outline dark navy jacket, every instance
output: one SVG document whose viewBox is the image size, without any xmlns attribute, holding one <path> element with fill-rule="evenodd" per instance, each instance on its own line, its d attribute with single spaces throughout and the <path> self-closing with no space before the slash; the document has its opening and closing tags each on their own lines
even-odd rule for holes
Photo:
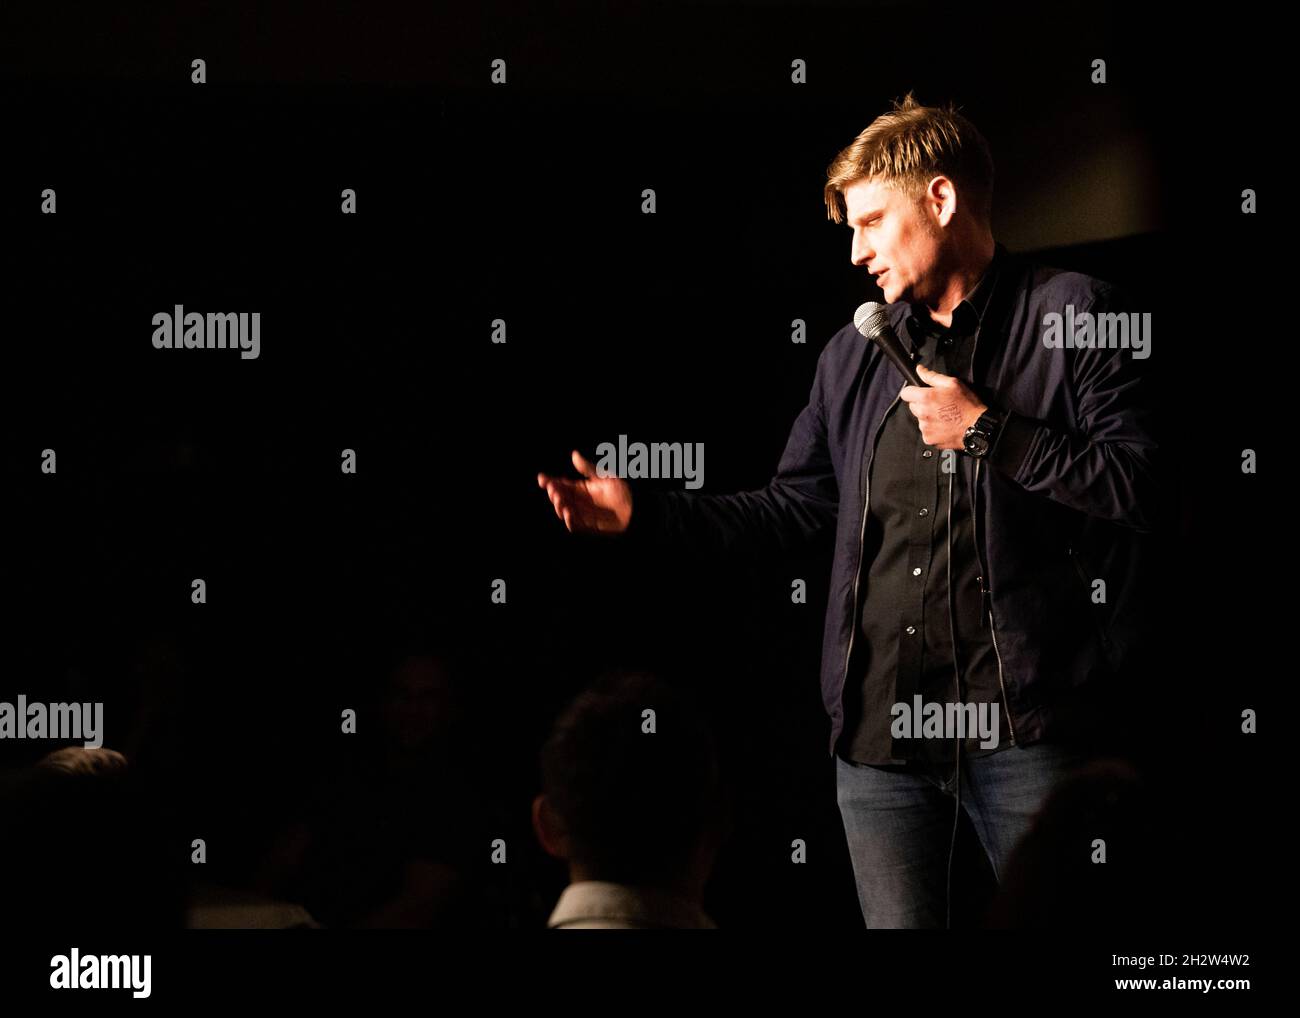
<svg viewBox="0 0 1300 1018">
<path fill-rule="evenodd" d="M 976 542 L 1014 741 L 1022 746 L 1052 736 L 1062 707 L 1081 689 L 1121 674 L 1140 616 L 1133 539 L 1156 526 L 1156 443 L 1146 361 L 1134 358 L 1132 349 L 1049 348 L 1041 341 L 1046 313 L 1126 311 L 1113 285 L 1083 274 L 1050 268 L 998 246 L 1000 275 L 965 380 L 988 404 L 1009 411 L 1009 420 L 988 458 L 956 453 L 974 496 Z M 684 538 L 723 551 L 787 550 L 833 527 L 834 553 L 820 665 L 823 702 L 831 721 L 831 753 L 843 726 L 842 697 L 860 592 L 855 590 L 867 500 L 866 469 L 876 433 L 906 380 L 851 323 L 835 333 L 820 355 L 807 405 L 795 419 L 775 476 L 761 489 L 722 496 L 635 487 L 630 540 L 676 542 Z M 906 345 L 913 345 L 907 327 L 910 304 L 889 304 L 891 323 Z M 1106 580 L 1107 604 L 1093 604 L 1092 580 Z"/>
</svg>

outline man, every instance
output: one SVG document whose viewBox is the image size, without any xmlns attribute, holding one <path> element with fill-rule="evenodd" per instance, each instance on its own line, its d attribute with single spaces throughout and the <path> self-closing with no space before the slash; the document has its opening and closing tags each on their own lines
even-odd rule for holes
<svg viewBox="0 0 1300 1018">
<path fill-rule="evenodd" d="M 568 864 L 569 880 L 547 923 L 550 929 L 715 929 L 715 924 L 703 909 L 704 888 L 729 824 L 729 803 L 709 728 L 690 698 L 652 675 L 613 672 L 597 680 L 559 717 L 541 753 L 542 791 L 533 801 L 533 829 L 545 851 Z"/>
<path fill-rule="evenodd" d="M 1106 688 L 1124 666 L 1133 632 L 1132 537 L 1153 528 L 1156 454 L 1145 383 L 1130 349 L 1043 342 L 1053 315 L 1107 315 L 1120 304 L 1113 286 L 1082 274 L 1051 269 L 1007 252 L 991 235 L 993 161 L 980 132 L 955 110 L 922 107 L 910 96 L 863 131 L 830 165 L 825 193 L 830 218 L 853 229 L 851 260 L 874 276 L 886 299 L 889 323 L 916 358 L 923 386 L 914 386 L 851 324 L 838 331 L 821 353 L 808 404 L 795 421 L 775 477 L 763 489 L 724 496 L 635 489 L 616 477 L 602 477 L 575 451 L 581 481 L 538 476 L 569 530 L 622 534 L 653 542 L 699 538 L 720 548 L 785 548 L 834 527 L 835 551 L 823 644 L 821 683 L 837 768 L 838 798 L 868 927 L 944 926 L 956 807 L 967 809 L 996 875 L 1051 787 L 1088 751 L 1088 732 L 1114 708 Z M 946 720 L 935 732 L 917 725 L 916 707 L 934 704 Z M 1097 579 L 1108 585 L 1108 603 L 1094 604 Z"/>
</svg>

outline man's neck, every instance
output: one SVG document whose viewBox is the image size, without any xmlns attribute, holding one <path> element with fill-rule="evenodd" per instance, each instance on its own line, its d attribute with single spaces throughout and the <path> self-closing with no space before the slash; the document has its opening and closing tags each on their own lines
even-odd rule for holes
<svg viewBox="0 0 1300 1018">
<path fill-rule="evenodd" d="M 980 245 L 976 258 L 958 267 L 950 276 L 939 301 L 934 306 L 927 302 L 925 306 L 932 320 L 946 328 L 951 327 L 954 311 L 966 297 L 975 291 L 989 269 L 995 253 L 995 243 L 990 234 Z"/>
</svg>

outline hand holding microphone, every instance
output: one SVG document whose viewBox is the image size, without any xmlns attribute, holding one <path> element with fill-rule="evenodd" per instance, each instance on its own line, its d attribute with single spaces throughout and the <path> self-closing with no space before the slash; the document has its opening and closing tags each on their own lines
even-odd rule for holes
<svg viewBox="0 0 1300 1018">
<path fill-rule="evenodd" d="M 918 362 L 907 352 L 890 324 L 885 306 L 875 302 L 866 302 L 857 309 L 854 320 L 860 334 L 875 343 L 904 376 L 908 384 L 898 392 L 916 419 L 924 442 L 941 449 L 966 450 L 965 439 L 967 431 L 980 420 L 989 407 L 968 385 L 959 378 L 935 371 Z M 909 386 L 926 391 L 909 391 Z M 929 381 L 923 379 L 919 372 L 924 372 Z"/>
</svg>

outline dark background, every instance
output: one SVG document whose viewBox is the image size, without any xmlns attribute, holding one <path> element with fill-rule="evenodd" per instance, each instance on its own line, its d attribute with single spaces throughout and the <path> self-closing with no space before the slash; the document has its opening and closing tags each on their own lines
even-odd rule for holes
<svg viewBox="0 0 1300 1018">
<path fill-rule="evenodd" d="M 1258 359 L 1246 337 L 1265 288 L 1274 115 L 1259 91 L 1272 58 L 1243 7 L 1234 32 L 1188 12 L 1145 21 L 1127 5 L 1012 6 L 964 13 L 939 5 L 632 4 L 610 11 L 563 3 L 518 10 L 298 4 L 236 13 L 212 4 L 162 6 L 148 14 L 10 6 L 2 39 L 4 356 L 7 656 L 0 698 L 106 700 L 107 745 L 134 750 L 157 777 L 157 808 L 182 860 L 192 837 L 206 837 L 214 879 L 243 881 L 281 817 L 345 751 L 338 712 L 369 709 L 388 667 L 409 649 L 456 653 L 474 707 L 475 795 L 489 805 L 480 878 L 496 887 L 486 925 L 540 927 L 565 876 L 537 850 L 527 823 L 539 745 L 555 713 L 592 675 L 616 663 L 647 663 L 700 692 L 710 710 L 738 797 L 737 827 L 710 889 L 709 911 L 726 927 L 860 926 L 816 679 L 829 563 L 824 548 L 784 561 L 648 560 L 619 544 L 568 535 L 534 480 L 606 440 L 704 442 L 706 493 L 760 488 L 771 476 L 824 344 L 874 292 L 821 201 L 827 163 L 897 95 L 958 104 L 990 140 L 997 168 L 994 234 L 1011 248 L 1124 284 L 1153 316 L 1153 357 L 1168 444 L 1167 525 L 1155 548 L 1161 588 L 1140 697 L 1115 708 L 1142 720 L 1144 774 L 1156 796 L 1159 864 L 1179 917 L 1237 924 L 1251 919 L 1268 872 L 1256 858 L 1273 804 L 1257 740 L 1239 733 L 1241 709 L 1265 710 L 1277 564 L 1263 484 L 1276 444 L 1264 418 L 1276 401 L 1256 395 L 1224 355 Z M 151 316 L 180 302 L 189 310 L 262 312 L 262 356 L 153 350 Z M 984 875 L 967 831 L 963 922 L 974 922 Z M 487 865 L 490 838 L 507 838 L 511 865 Z M 1242 188 L 1260 191 L 1261 216 L 1240 214 Z M 789 603 L 790 578 L 809 579 L 809 604 Z M 1241 474 L 1241 449 L 1257 449 L 1263 475 Z M 145 686 L 163 707 L 147 724 L 138 713 Z M 489 61 L 508 60 L 508 85 L 489 85 Z M 338 213 L 342 188 L 357 189 L 359 215 Z M 58 190 L 58 215 L 39 215 L 42 188 Z M 807 59 L 809 85 L 789 84 L 793 58 Z M 40 450 L 57 449 L 58 475 L 40 474 Z M 358 475 L 338 471 L 343 447 L 358 450 Z M 808 841 L 808 865 L 789 864 L 794 837 Z M 207 59 L 208 84 L 189 83 L 192 58 Z M 207 579 L 208 605 L 190 604 L 194 576 Z M 1108 84 L 1090 83 L 1092 58 L 1108 60 Z M 807 345 L 789 342 L 791 319 L 807 320 Z M 489 342 L 492 318 L 507 319 L 508 343 Z M 508 581 L 508 605 L 489 603 L 495 577 Z M 640 213 L 642 188 L 657 190 L 658 214 Z M 44 750 L 3 746 L 14 764 Z"/>
</svg>

